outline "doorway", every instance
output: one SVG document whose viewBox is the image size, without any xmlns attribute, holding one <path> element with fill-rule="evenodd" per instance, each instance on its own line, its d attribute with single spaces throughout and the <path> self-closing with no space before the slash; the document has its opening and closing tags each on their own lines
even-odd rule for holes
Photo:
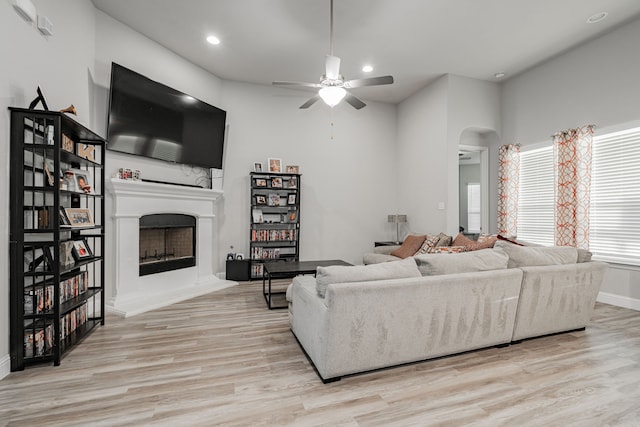
<svg viewBox="0 0 640 427">
<path fill-rule="evenodd" d="M 488 209 L 489 205 L 488 147 L 468 145 L 459 145 L 458 157 L 459 169 L 459 218 L 460 230 L 469 237 L 476 239 L 482 233 L 487 233 L 489 229 L 488 225 L 489 221 Z"/>
</svg>

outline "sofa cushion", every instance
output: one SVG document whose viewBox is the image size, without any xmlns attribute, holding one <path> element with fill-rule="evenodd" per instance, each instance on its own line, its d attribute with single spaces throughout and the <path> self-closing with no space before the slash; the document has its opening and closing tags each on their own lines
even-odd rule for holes
<svg viewBox="0 0 640 427">
<path fill-rule="evenodd" d="M 421 277 L 421 274 L 417 267 L 415 259 L 412 256 L 403 260 L 360 266 L 336 266 L 318 267 L 316 275 L 316 288 L 319 296 L 324 298 L 327 286 L 331 284 L 370 281 L 402 278 Z"/>
<path fill-rule="evenodd" d="M 590 262 L 592 258 L 592 252 L 589 251 L 584 249 L 578 249 L 580 248 L 577 249 L 578 253 L 577 262 L 579 263 Z"/>
<path fill-rule="evenodd" d="M 471 252 L 464 252 L 451 255 L 443 254 L 427 254 L 414 257 L 420 272 L 423 276 L 451 274 L 481 271 L 506 269 L 508 264 L 508 257 L 505 251 L 501 249 L 484 249 Z"/>
<path fill-rule="evenodd" d="M 363 257 L 363 264 L 365 265 L 381 263 L 385 262 L 398 261 L 401 259 L 392 255 L 381 253 L 365 253 Z"/>
<path fill-rule="evenodd" d="M 392 252 L 390 254 L 403 259 L 414 255 L 418 251 L 425 240 L 426 235 L 408 235 L 400 247 Z"/>
<path fill-rule="evenodd" d="M 576 263 L 578 258 L 578 252 L 576 248 L 565 246 L 520 246 L 500 240 L 495 245 L 496 248 L 501 248 L 506 252 L 509 257 L 508 267 L 513 268 L 531 266 L 555 265 Z"/>
</svg>

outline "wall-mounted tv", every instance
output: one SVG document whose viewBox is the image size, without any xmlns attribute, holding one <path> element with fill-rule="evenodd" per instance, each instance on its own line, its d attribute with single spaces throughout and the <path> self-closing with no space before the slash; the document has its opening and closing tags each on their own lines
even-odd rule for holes
<svg viewBox="0 0 640 427">
<path fill-rule="evenodd" d="M 225 111 L 155 81 L 115 63 L 112 62 L 107 144 L 107 149 L 176 163 L 209 168 L 222 169 L 226 116 Z"/>
</svg>

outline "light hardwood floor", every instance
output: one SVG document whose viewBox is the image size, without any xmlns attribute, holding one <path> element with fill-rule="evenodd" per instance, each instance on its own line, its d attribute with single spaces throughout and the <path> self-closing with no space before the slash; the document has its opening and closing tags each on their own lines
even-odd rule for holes
<svg viewBox="0 0 640 427">
<path fill-rule="evenodd" d="M 440 425 L 515 426 L 640 426 L 640 312 L 599 304 L 587 330 L 530 340 L 504 348 L 493 348 L 344 378 L 338 382 L 323 385 L 288 328 L 287 310 L 267 311 L 261 292 L 261 283 L 240 285 L 130 318 L 107 317 L 107 322 L 64 358 L 60 367 L 40 366 L 12 374 L 0 381 L 0 426 L 117 426 L 124 425 L 209 426 L 218 425 L 241 426 L 417 426 Z"/>
</svg>

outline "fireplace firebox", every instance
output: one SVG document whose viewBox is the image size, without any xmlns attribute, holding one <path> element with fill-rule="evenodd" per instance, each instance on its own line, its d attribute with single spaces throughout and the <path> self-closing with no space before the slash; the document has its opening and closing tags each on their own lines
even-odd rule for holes
<svg viewBox="0 0 640 427">
<path fill-rule="evenodd" d="M 139 221 L 139 276 L 192 267 L 196 265 L 195 249 L 196 245 L 196 218 L 190 215 L 178 214 L 153 214 L 142 216 Z"/>
</svg>

